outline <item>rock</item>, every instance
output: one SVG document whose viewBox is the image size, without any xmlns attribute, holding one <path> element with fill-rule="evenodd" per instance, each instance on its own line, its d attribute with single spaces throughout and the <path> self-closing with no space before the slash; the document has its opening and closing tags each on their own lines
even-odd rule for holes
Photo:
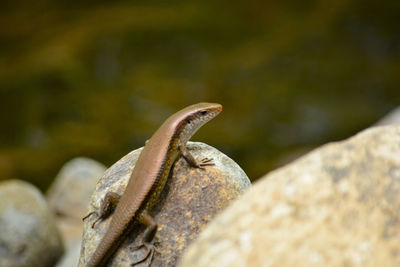
<svg viewBox="0 0 400 267">
<path fill-rule="evenodd" d="M 375 124 L 374 126 L 382 126 L 387 125 L 396 124 L 400 123 L 400 107 L 397 107 L 386 115 Z"/>
<path fill-rule="evenodd" d="M 195 158 L 200 159 L 207 157 L 214 159 L 215 166 L 211 166 L 204 169 L 195 169 L 190 167 L 183 158 L 178 159 L 173 169 L 172 174 L 169 179 L 158 202 L 150 213 L 158 223 L 158 230 L 156 236 L 158 253 L 154 256 L 152 266 L 175 266 L 178 259 L 183 251 L 211 219 L 249 186 L 250 182 L 245 174 L 236 163 L 217 150 L 205 144 L 189 142 L 188 147 Z M 91 200 L 90 211 L 98 209 L 101 200 L 107 191 L 122 193 L 126 185 L 133 167 L 141 150 L 140 148 L 128 154 L 106 171 L 96 188 Z M 132 231 L 116 253 L 109 266 L 128 266 L 144 255 L 144 250 L 133 250 L 131 249 L 141 243 L 144 227 L 140 225 Z M 97 223 L 94 229 L 90 227 L 97 216 L 91 216 L 86 221 L 84 231 L 80 262 L 79 266 L 83 267 L 95 250 L 108 227 L 110 219 Z M 144 262 L 134 266 L 147 266 L 149 262 Z"/>
<path fill-rule="evenodd" d="M 78 265 L 80 252 L 81 244 L 80 240 L 78 241 L 73 242 L 75 243 L 70 244 L 70 246 L 67 250 L 65 254 L 63 256 L 58 262 L 55 267 L 75 267 Z"/>
<path fill-rule="evenodd" d="M 76 267 L 78 264 L 80 253 L 81 242 L 82 238 L 83 224 L 82 219 L 80 220 L 56 216 L 55 218 L 57 225 L 61 232 L 63 239 L 65 248 L 65 252 L 64 254 L 57 263 L 56 267 Z"/>
<path fill-rule="evenodd" d="M 76 158 L 66 163 L 62 168 L 47 192 L 47 200 L 51 209 L 55 215 L 56 222 L 61 231 L 66 248 L 66 253 L 57 265 L 65 267 L 76 267 L 79 259 L 79 250 L 81 241 L 83 226 L 82 218 L 85 216 L 91 195 L 93 192 L 97 182 L 106 169 L 103 165 L 89 158 Z"/>
<path fill-rule="evenodd" d="M 400 266 L 400 125 L 370 128 L 345 141 L 325 145 L 290 164 L 265 176 L 221 214 L 215 218 L 188 249 L 182 259 L 179 267 L 226 266 Z"/>
<path fill-rule="evenodd" d="M 93 192 L 97 182 L 106 169 L 103 165 L 89 158 L 76 158 L 66 163 L 62 168 L 47 192 L 47 200 L 51 209 L 56 216 L 57 223 L 62 233 L 65 242 L 68 249 L 72 243 L 73 244 L 81 240 L 83 225 L 82 218 L 85 216 L 90 197 Z"/>
<path fill-rule="evenodd" d="M 90 197 L 94 189 L 97 182 L 106 169 L 103 165 L 89 158 L 76 158 L 66 163 L 61 170 L 47 192 L 47 199 L 50 207 L 55 214 L 65 217 L 74 218 L 80 221 L 86 212 Z"/>
<path fill-rule="evenodd" d="M 9 180 L 0 183 L 0 266 L 14 267 L 39 267 L 54 266 L 57 260 L 63 253 L 63 247 L 61 237 L 53 218 L 44 198 L 41 194 L 38 189 L 25 182 L 17 180 Z"/>
</svg>

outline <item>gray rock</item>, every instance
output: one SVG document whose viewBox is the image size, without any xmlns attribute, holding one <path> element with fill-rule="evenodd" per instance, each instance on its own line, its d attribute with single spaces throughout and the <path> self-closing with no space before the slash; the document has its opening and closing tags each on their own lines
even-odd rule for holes
<svg viewBox="0 0 400 267">
<path fill-rule="evenodd" d="M 63 256 L 58 262 L 55 267 L 75 267 L 78 265 L 80 252 L 81 244 L 81 242 L 80 241 L 76 241 L 68 247 L 66 252 Z"/>
<path fill-rule="evenodd" d="M 189 142 L 188 148 L 196 159 L 201 159 L 206 157 L 214 159 L 215 166 L 206 167 L 204 170 L 191 168 L 184 159 L 180 158 L 175 165 L 165 188 L 158 202 L 151 213 L 159 225 L 156 238 L 159 242 L 152 266 L 175 266 L 178 259 L 183 251 L 211 219 L 249 186 L 250 182 L 245 174 L 236 163 L 217 150 L 205 144 Z M 101 200 L 107 191 L 122 193 L 128 181 L 131 172 L 141 150 L 140 148 L 128 154 L 106 171 L 96 188 L 91 200 L 90 210 L 98 209 Z M 131 249 L 141 243 L 144 227 L 140 226 L 133 230 L 115 254 L 109 266 L 129 266 L 144 254 L 143 250 L 133 250 Z M 79 266 L 83 267 L 95 250 L 108 227 L 110 219 L 100 222 L 92 230 L 91 225 L 97 216 L 91 216 L 86 220 Z M 145 262 L 137 266 L 147 266 L 149 262 Z"/>
<path fill-rule="evenodd" d="M 65 254 L 57 266 L 69 267 L 77 267 L 79 256 L 79 249 L 81 241 L 83 226 L 82 219 L 86 213 L 90 197 L 94 190 L 97 182 L 106 169 L 103 165 L 89 158 L 76 158 L 66 163 L 62 168 L 46 194 L 48 203 L 55 216 L 56 221 L 58 226 L 61 231 L 66 248 Z"/>
<path fill-rule="evenodd" d="M 58 230 L 44 198 L 36 188 L 26 182 L 15 180 L 0 182 L 0 266 L 9 267 L 40 267 L 53 266 L 57 260 L 62 254 L 63 248 L 61 236 Z"/>
<path fill-rule="evenodd" d="M 60 171 L 53 183 L 49 188 L 46 195 L 50 207 L 55 214 L 65 217 L 73 218 L 80 220 L 85 215 L 91 194 L 92 194 L 97 182 L 106 169 L 103 165 L 89 158 L 76 158 L 66 163 Z"/>
<path fill-rule="evenodd" d="M 225 266 L 400 266 L 400 125 L 370 128 L 345 141 L 328 144 L 304 156 L 292 163 L 265 176 L 221 214 L 215 218 L 188 249 L 183 257 L 180 267 Z"/>
<path fill-rule="evenodd" d="M 80 249 L 82 237 L 83 225 L 82 219 L 78 220 L 74 218 L 69 218 L 57 216 L 55 218 L 58 228 L 59 228 L 63 238 L 65 248 L 65 252 L 61 259 L 57 263 L 56 267 L 77 267 L 80 253 Z"/>
</svg>

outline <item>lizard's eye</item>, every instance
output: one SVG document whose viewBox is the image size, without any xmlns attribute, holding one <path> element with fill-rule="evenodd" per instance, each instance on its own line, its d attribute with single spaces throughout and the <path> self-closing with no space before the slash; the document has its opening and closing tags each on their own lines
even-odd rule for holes
<svg viewBox="0 0 400 267">
<path fill-rule="evenodd" d="M 203 111 L 202 110 L 201 115 L 206 115 L 207 113 L 207 111 Z"/>
</svg>

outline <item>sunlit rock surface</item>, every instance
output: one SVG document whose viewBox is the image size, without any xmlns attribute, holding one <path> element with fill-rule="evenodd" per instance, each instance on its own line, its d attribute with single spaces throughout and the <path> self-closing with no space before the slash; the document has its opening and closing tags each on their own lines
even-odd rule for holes
<svg viewBox="0 0 400 267">
<path fill-rule="evenodd" d="M 325 145 L 304 156 L 292 163 L 266 175 L 211 223 L 187 251 L 179 267 L 226 266 L 400 266 L 400 125 L 369 128 L 345 141 Z"/>
</svg>

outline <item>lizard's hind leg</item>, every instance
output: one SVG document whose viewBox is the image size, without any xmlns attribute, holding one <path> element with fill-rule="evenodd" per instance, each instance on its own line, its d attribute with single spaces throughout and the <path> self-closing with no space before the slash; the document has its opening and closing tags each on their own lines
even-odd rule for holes
<svg viewBox="0 0 400 267">
<path fill-rule="evenodd" d="M 147 227 L 143 235 L 142 242 L 143 243 L 131 249 L 134 250 L 138 250 L 144 247 L 146 250 L 143 257 L 140 259 L 132 263 L 131 266 L 134 266 L 145 261 L 149 260 L 148 267 L 151 263 L 153 259 L 154 255 L 155 252 L 159 253 L 156 248 L 153 241 L 156 233 L 157 231 L 157 225 L 155 221 L 148 213 L 144 212 L 138 217 L 138 221 L 143 224 L 147 226 Z"/>
</svg>

